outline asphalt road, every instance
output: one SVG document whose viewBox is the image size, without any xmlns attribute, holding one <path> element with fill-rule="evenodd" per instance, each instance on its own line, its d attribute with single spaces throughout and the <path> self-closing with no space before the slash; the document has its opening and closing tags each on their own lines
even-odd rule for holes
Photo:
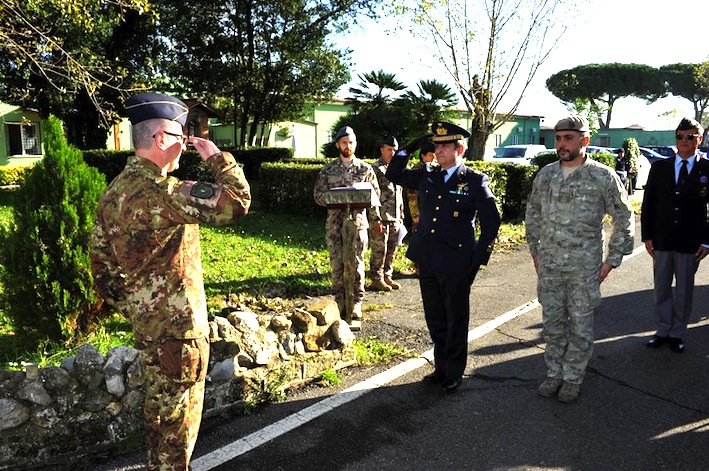
<svg viewBox="0 0 709 471">
<path fill-rule="evenodd" d="M 653 351 L 645 346 L 645 339 L 652 334 L 652 269 L 650 257 L 641 248 L 609 276 L 602 286 L 603 300 L 595 319 L 596 344 L 578 403 L 566 404 L 536 395 L 536 389 L 545 377 L 541 331 L 541 309 L 535 302 L 536 278 L 526 247 L 507 253 L 494 255 L 488 269 L 481 272 L 473 288 L 468 366 L 462 387 L 453 395 L 443 395 L 437 387 L 421 383 L 420 378 L 432 370 L 425 357 L 410 358 L 385 368 L 357 369 L 346 372 L 343 384 L 336 387 L 313 386 L 290 393 L 287 402 L 261 407 L 248 416 L 211 418 L 204 422 L 192 464 L 196 470 L 709 470 L 709 401 L 709 318 L 709 270 L 705 264 L 698 269 L 693 320 L 686 338 L 687 352 L 678 355 L 665 347 Z M 365 302 L 394 307 L 367 314 L 360 336 L 376 336 L 389 341 L 396 340 L 422 354 L 432 347 L 426 333 L 417 282 L 414 278 L 401 280 L 403 287 L 399 292 L 368 294 Z M 141 469 L 143 451 L 95 466 L 96 471 Z"/>
</svg>

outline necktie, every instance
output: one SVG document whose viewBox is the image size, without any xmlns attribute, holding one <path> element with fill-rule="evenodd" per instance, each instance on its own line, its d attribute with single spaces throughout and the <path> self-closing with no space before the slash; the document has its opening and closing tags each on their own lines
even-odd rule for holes
<svg viewBox="0 0 709 471">
<path fill-rule="evenodd" d="M 682 188 L 683 186 L 686 182 L 688 176 L 687 165 L 687 160 L 682 160 L 678 178 L 677 185 L 678 188 Z"/>
</svg>

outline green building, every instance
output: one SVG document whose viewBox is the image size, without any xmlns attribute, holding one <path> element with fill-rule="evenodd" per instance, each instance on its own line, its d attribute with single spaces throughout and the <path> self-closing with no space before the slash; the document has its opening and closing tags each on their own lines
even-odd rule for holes
<svg viewBox="0 0 709 471">
<path fill-rule="evenodd" d="M 0 102 L 0 166 L 23 166 L 30 165 L 42 159 L 42 140 L 39 114 L 35 111 L 30 110 Z"/>
</svg>

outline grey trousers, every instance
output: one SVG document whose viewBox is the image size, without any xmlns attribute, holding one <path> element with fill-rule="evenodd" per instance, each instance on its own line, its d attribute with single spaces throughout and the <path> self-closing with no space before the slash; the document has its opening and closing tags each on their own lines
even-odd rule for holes
<svg viewBox="0 0 709 471">
<path fill-rule="evenodd" d="M 658 336 L 683 339 L 691 316 L 695 273 L 698 267 L 699 263 L 694 254 L 686 254 L 673 251 L 660 251 L 656 250 L 653 264 L 654 278 L 654 313 L 653 318 Z M 675 289 L 672 288 L 673 278 L 675 282 Z"/>
</svg>

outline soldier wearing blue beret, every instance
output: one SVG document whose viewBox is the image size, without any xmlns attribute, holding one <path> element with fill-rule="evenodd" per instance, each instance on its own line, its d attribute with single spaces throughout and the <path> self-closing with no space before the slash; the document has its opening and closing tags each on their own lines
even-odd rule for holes
<svg viewBox="0 0 709 471">
<path fill-rule="evenodd" d="M 220 151 L 213 142 L 197 137 L 188 138 L 213 173 L 215 182 L 181 181 L 167 174 L 179 167 L 179 160 L 188 139 L 183 132 L 189 110 L 181 100 L 162 94 L 148 93 L 132 97 L 124 104 L 131 123 L 135 155 L 129 158 L 123 171 L 109 184 L 100 200 L 91 242 L 92 271 L 96 288 L 103 299 L 130 319 L 143 368 L 146 394 L 144 410 L 148 451 L 147 470 L 188 469 L 200 425 L 209 354 L 209 329 L 202 275 L 199 224 L 226 225 L 243 217 L 249 209 L 251 198 L 249 184 L 230 153 Z"/>
<path fill-rule="evenodd" d="M 487 264 L 500 226 L 500 216 L 488 184 L 488 176 L 466 167 L 463 161 L 469 132 L 453 123 L 437 122 L 432 125 L 433 135 L 422 136 L 396 154 L 389 165 L 386 176 L 390 181 L 419 191 L 420 211 L 418 227 L 412 236 L 407 255 L 419 267 L 419 280 L 427 325 L 434 344 L 434 372 L 424 377 L 425 382 L 440 384 L 445 393 L 455 392 L 461 384 L 467 361 L 467 339 L 470 305 L 470 287 L 480 267 Z M 407 168 L 408 157 L 429 137 L 434 144 L 440 171 L 428 171 L 427 167 Z M 475 226 L 476 219 L 480 226 L 480 235 L 476 241 Z"/>
</svg>

